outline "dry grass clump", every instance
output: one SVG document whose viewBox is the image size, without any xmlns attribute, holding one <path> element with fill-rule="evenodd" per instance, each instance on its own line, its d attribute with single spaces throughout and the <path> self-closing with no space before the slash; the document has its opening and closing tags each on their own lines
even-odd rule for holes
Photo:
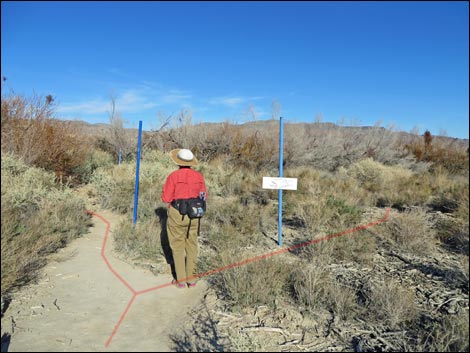
<svg viewBox="0 0 470 353">
<path fill-rule="evenodd" d="M 290 276 L 289 281 L 295 301 L 304 307 L 306 311 L 311 312 L 324 307 L 327 301 L 327 296 L 329 292 L 329 287 L 330 279 L 329 272 L 324 262 L 316 258 L 313 262 L 303 261 L 299 261 L 298 265 L 292 272 Z"/>
<path fill-rule="evenodd" d="M 70 189 L 63 186 L 57 186 L 54 182 L 55 174 L 33 167 L 29 167 L 12 155 L 2 155 L 1 186 L 2 197 L 1 202 L 1 266 L 2 270 L 1 279 L 2 295 L 10 291 L 14 288 L 28 283 L 36 278 L 38 271 L 45 263 L 47 255 L 66 245 L 72 239 L 85 233 L 90 224 L 84 202 L 74 196 Z"/>
<path fill-rule="evenodd" d="M 329 240 L 330 244 L 329 243 L 332 258 L 336 259 L 338 261 L 350 262 L 351 261 L 363 264 L 369 264 L 372 262 L 373 258 L 377 251 L 377 243 L 376 238 L 366 231 L 357 231 L 353 233 L 345 235 Z"/>
<path fill-rule="evenodd" d="M 439 183 L 442 185 L 435 185 L 433 195 L 429 203 L 429 205 L 433 210 L 440 211 L 444 213 L 455 213 L 459 218 L 464 219 L 465 213 L 466 211 L 468 216 L 468 201 L 469 189 L 468 178 L 464 179 L 447 176 L 445 180 Z"/>
<path fill-rule="evenodd" d="M 347 177 L 345 178 L 336 174 L 309 169 L 305 168 L 296 168 L 289 171 L 288 176 L 298 178 L 298 191 L 292 191 L 284 192 L 284 217 L 287 221 L 287 224 L 304 228 L 306 233 L 311 236 L 314 234 L 325 233 L 329 234 L 354 225 L 359 221 L 361 212 L 363 205 L 368 204 L 368 195 L 362 191 L 358 184 L 351 178 Z"/>
<path fill-rule="evenodd" d="M 432 228 L 425 211 L 421 209 L 416 208 L 400 213 L 392 213 L 389 220 L 385 224 L 380 226 L 379 234 L 387 239 L 392 241 L 398 248 L 408 253 L 422 255 L 430 254 L 435 249 L 438 242 L 436 238 L 436 232 Z"/>
<path fill-rule="evenodd" d="M 123 213 L 132 213 L 133 208 L 135 185 L 135 161 L 133 162 L 126 162 L 111 168 L 100 168 L 95 171 L 90 179 L 91 184 L 93 187 L 102 207 Z M 163 185 L 167 177 L 172 171 L 177 169 L 176 165 L 171 161 L 170 156 L 155 151 L 144 154 L 140 165 L 139 186 L 139 216 L 153 217 L 155 209 L 161 204 L 160 198 Z"/>
<path fill-rule="evenodd" d="M 352 317 L 357 316 L 362 310 L 358 303 L 357 290 L 346 285 L 342 284 L 337 280 L 332 280 L 327 288 L 327 304 L 331 309 L 334 314 L 343 320 L 348 320 Z"/>
<path fill-rule="evenodd" d="M 459 200 L 464 194 L 468 194 L 468 182 L 467 178 L 450 174 L 445 168 L 438 167 L 431 171 L 414 172 L 400 165 L 388 166 L 368 158 L 352 164 L 347 168 L 339 168 L 338 174 L 342 179 L 349 177 L 357 181 L 361 188 L 360 192 L 368 194 L 372 204 L 376 204 L 381 207 L 395 207 L 401 209 L 411 206 L 430 206 L 434 209 L 446 212 L 452 212 L 456 210 L 459 204 Z"/>
<path fill-rule="evenodd" d="M 118 251 L 135 260 L 140 259 L 152 260 L 158 262 L 163 259 L 164 254 L 160 237 L 162 230 L 160 224 L 155 220 L 144 222 L 138 222 L 135 226 L 131 220 L 123 220 L 116 228 L 113 232 L 113 238 L 115 242 L 115 249 Z"/>
<path fill-rule="evenodd" d="M 133 171 L 131 164 L 122 164 L 110 170 L 105 170 L 99 169 L 94 172 L 90 180 L 91 184 L 95 188 L 95 193 L 102 207 L 107 208 L 122 213 L 131 213 L 133 205 L 132 200 L 132 195 L 134 194 L 135 180 L 135 167 Z"/>
<path fill-rule="evenodd" d="M 410 170 L 397 165 L 391 166 L 384 165 L 369 158 L 361 160 L 353 164 L 346 170 L 340 170 L 340 174 L 345 174 L 356 179 L 361 187 L 379 197 L 389 199 L 391 203 L 395 203 L 403 197 L 399 195 L 403 190 L 402 185 L 409 182 L 413 175 L 413 174 Z"/>
<path fill-rule="evenodd" d="M 468 256 L 469 252 L 469 224 L 468 220 L 465 221 L 458 218 L 449 216 L 445 217 L 441 217 L 435 222 L 434 227 L 436 231 L 437 237 L 441 243 L 447 250 L 458 253 L 463 254 Z"/>
<path fill-rule="evenodd" d="M 259 352 L 266 351 L 262 340 L 255 335 L 251 334 L 248 332 L 244 332 L 237 329 L 229 329 L 230 335 L 230 351 L 237 352 Z"/>
<path fill-rule="evenodd" d="M 353 164 L 348 168 L 346 173 L 350 176 L 357 180 L 362 187 L 368 191 L 375 192 L 383 188 L 384 184 L 387 182 L 386 171 L 386 167 L 380 163 L 375 161 L 371 158 L 367 158 Z"/>
<path fill-rule="evenodd" d="M 459 312 L 458 314 L 444 317 L 440 320 L 431 322 L 422 331 L 418 333 L 417 342 L 409 347 L 406 347 L 406 350 L 412 352 L 469 352 L 469 320 L 468 309 Z"/>
<path fill-rule="evenodd" d="M 36 210 L 40 202 L 56 188 L 54 175 L 41 169 L 29 167 L 15 156 L 11 154 L 2 154 L 1 173 L 2 181 L 1 185 L 2 191 L 2 205 L 8 206 L 12 208 L 22 208 L 27 214 L 27 210 L 32 208 Z"/>
<path fill-rule="evenodd" d="M 394 329 L 401 327 L 406 324 L 415 321 L 418 317 L 418 310 L 415 301 L 415 295 L 411 290 L 402 286 L 394 280 L 390 279 L 385 279 L 384 281 L 373 286 L 368 296 L 368 302 L 366 305 L 369 318 L 375 321 L 380 322 Z"/>
<path fill-rule="evenodd" d="M 266 305 L 275 307 L 287 284 L 288 277 L 293 267 L 281 256 L 277 256 L 270 258 L 257 260 L 251 263 L 238 265 L 235 267 L 222 271 L 214 275 L 211 279 L 219 292 L 225 299 L 236 307 L 242 308 L 257 305 Z M 215 268 L 221 268 L 228 265 L 237 264 L 260 255 L 249 251 L 240 251 L 240 249 L 231 249 L 219 254 L 215 263 Z"/>
<path fill-rule="evenodd" d="M 460 220 L 468 222 L 469 210 L 469 190 L 468 179 L 467 182 L 466 186 L 461 193 L 459 199 L 458 203 L 458 207 L 455 213 L 455 216 L 459 218 Z"/>
<path fill-rule="evenodd" d="M 258 236 L 262 231 L 263 217 L 265 216 L 264 209 L 258 205 L 252 203 L 245 205 L 237 198 L 232 198 L 224 199 L 220 198 L 216 199 L 214 198 L 210 214 L 209 212 L 205 220 L 210 223 L 213 223 L 215 227 L 223 228 L 226 224 L 234 227 L 239 237 L 246 240 L 246 243 L 253 244 L 253 238 Z"/>
</svg>

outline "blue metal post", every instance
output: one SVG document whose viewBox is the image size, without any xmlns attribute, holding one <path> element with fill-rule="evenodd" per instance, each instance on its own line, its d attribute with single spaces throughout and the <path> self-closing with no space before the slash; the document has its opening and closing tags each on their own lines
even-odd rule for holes
<svg viewBox="0 0 470 353">
<path fill-rule="evenodd" d="M 279 188 L 278 193 L 278 244 L 281 248 L 282 244 L 282 194 L 283 190 Z M 279 177 L 282 178 L 283 176 L 283 119 L 284 118 L 280 117 L 280 132 L 279 155 Z"/>
<path fill-rule="evenodd" d="M 138 201 L 139 183 L 139 175 L 140 163 L 141 145 L 142 125 L 142 121 L 139 121 L 138 143 L 137 149 L 136 168 L 135 190 L 134 199 L 134 212 L 133 223 L 136 224 L 137 216 Z"/>
</svg>

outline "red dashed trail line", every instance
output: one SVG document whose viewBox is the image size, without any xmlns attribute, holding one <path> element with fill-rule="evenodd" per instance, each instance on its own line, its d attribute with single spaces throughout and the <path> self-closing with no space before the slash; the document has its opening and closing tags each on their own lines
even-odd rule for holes
<svg viewBox="0 0 470 353">
<path fill-rule="evenodd" d="M 385 214 L 381 219 L 362 225 L 320 238 L 277 250 L 238 262 L 214 269 L 183 280 L 185 282 L 189 282 L 197 278 L 200 278 L 212 275 L 226 270 L 244 265 L 296 249 L 312 245 L 317 243 L 335 238 L 373 227 L 388 220 L 390 214 L 390 210 L 388 207 Z M 139 291 L 134 289 L 112 266 L 106 256 L 105 251 L 111 227 L 109 221 L 99 214 L 89 210 L 87 213 L 99 219 L 106 224 L 106 228 L 101 251 L 101 255 L 107 267 L 132 294 L 132 296 L 109 337 L 106 341 L 105 347 L 108 347 L 123 321 L 137 296 L 174 285 L 171 282 Z"/>
</svg>

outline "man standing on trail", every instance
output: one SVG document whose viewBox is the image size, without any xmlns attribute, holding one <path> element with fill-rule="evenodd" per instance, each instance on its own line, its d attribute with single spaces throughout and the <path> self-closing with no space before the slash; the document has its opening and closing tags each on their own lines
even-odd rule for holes
<svg viewBox="0 0 470 353">
<path fill-rule="evenodd" d="M 191 167 L 197 166 L 198 162 L 191 151 L 187 149 L 175 149 L 170 152 L 171 159 L 179 166 L 179 169 L 173 172 L 168 176 L 164 185 L 161 198 L 163 202 L 168 203 L 168 211 L 167 230 L 170 247 L 172 251 L 176 275 L 176 278 L 172 281 L 178 288 L 192 287 L 196 285 L 196 262 L 198 251 L 198 236 L 200 225 L 200 219 L 205 209 L 205 203 L 207 192 L 204 178 L 202 174 L 192 169 Z M 195 213 L 191 213 L 190 210 L 200 210 Z"/>
</svg>

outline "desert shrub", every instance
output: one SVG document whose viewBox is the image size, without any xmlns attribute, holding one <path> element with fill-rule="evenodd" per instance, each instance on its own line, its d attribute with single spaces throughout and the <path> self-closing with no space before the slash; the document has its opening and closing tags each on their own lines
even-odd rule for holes
<svg viewBox="0 0 470 353">
<path fill-rule="evenodd" d="M 445 217 L 437 220 L 434 226 L 436 231 L 437 237 L 443 246 L 447 249 L 451 251 L 468 255 L 469 251 L 469 221 L 463 221 L 457 218 L 451 217 Z"/>
<path fill-rule="evenodd" d="M 12 153 L 27 163 L 54 172 L 61 181 L 68 177 L 75 178 L 75 170 L 85 162 L 90 144 L 85 137 L 78 134 L 69 122 L 61 121 L 52 119 L 54 111 L 53 99 L 50 95 L 45 98 L 34 96 L 29 98 L 18 95 L 2 96 L 1 105 L 1 116 L 2 152 Z"/>
<path fill-rule="evenodd" d="M 381 190 L 377 192 L 377 206 L 382 207 L 393 207 L 401 210 L 411 206 L 425 206 L 429 201 L 433 195 L 432 176 L 427 173 L 422 174 L 416 174 L 408 175 L 404 174 L 392 180 Z"/>
<path fill-rule="evenodd" d="M 113 238 L 115 242 L 115 249 L 130 258 L 135 259 L 144 259 L 159 263 L 164 259 L 163 255 L 164 255 L 160 239 L 161 229 L 161 225 L 155 220 L 149 220 L 145 222 L 138 222 L 134 225 L 131 220 L 123 220 L 116 228 L 113 232 Z"/>
<path fill-rule="evenodd" d="M 201 235 L 205 239 L 206 245 L 219 252 L 232 248 L 246 249 L 262 243 L 262 237 L 263 226 L 269 226 L 269 219 L 264 219 L 269 210 L 253 205 L 244 206 L 237 198 L 233 197 L 227 198 L 213 197 L 210 201 L 206 214 L 201 224 Z M 273 221 L 276 218 L 272 217 Z"/>
<path fill-rule="evenodd" d="M 468 204 L 469 186 L 467 178 L 463 179 L 457 177 L 439 173 L 438 175 L 434 175 L 431 181 L 431 186 L 433 189 L 433 193 L 428 203 L 428 204 L 432 209 L 446 213 L 453 213 L 459 216 L 464 216 L 463 219 L 468 218 Z"/>
<path fill-rule="evenodd" d="M 436 320 L 426 322 L 422 330 L 417 335 L 416 339 L 413 339 L 405 350 L 412 352 L 469 352 L 469 321 L 468 310 L 463 310 L 455 315 L 448 315 Z"/>
<path fill-rule="evenodd" d="M 327 287 L 326 296 L 325 296 L 327 304 L 335 314 L 337 316 L 343 320 L 347 320 L 357 315 L 357 312 L 361 309 L 359 306 L 356 293 L 356 289 L 348 286 L 341 283 L 337 280 L 333 280 Z"/>
<path fill-rule="evenodd" d="M 343 226 L 347 226 L 355 223 L 360 213 L 360 204 L 366 201 L 366 196 L 358 190 L 359 186 L 352 178 L 342 178 L 335 174 L 315 170 L 306 168 L 296 168 L 285 174 L 290 177 L 294 177 L 298 178 L 298 191 L 293 191 L 285 192 L 283 197 L 284 207 L 284 218 L 286 218 L 288 224 L 297 225 L 305 228 L 308 233 L 313 234 L 320 232 L 332 233 Z"/>
<path fill-rule="evenodd" d="M 229 153 L 231 162 L 239 166 L 250 170 L 254 170 L 264 168 L 278 164 L 277 163 L 278 145 L 275 141 L 274 136 L 258 130 L 251 134 L 243 134 L 239 131 L 232 140 Z"/>
<path fill-rule="evenodd" d="M 82 183 L 89 183 L 94 171 L 99 168 L 110 168 L 116 163 L 114 163 L 112 155 L 102 150 L 98 149 L 91 149 L 83 163 L 79 165 L 73 169 L 73 173 L 78 179 Z"/>
<path fill-rule="evenodd" d="M 239 329 L 229 329 L 230 351 L 237 352 L 256 352 L 263 351 L 265 348 L 263 343 L 261 339 L 255 335 L 251 334 L 248 332 L 244 332 Z"/>
<path fill-rule="evenodd" d="M 118 161 L 115 155 L 115 148 L 111 142 L 110 142 L 108 137 L 104 136 L 97 136 L 93 141 L 93 146 L 97 149 L 101 151 L 105 152 L 112 156 L 115 163 Z"/>
<path fill-rule="evenodd" d="M 385 324 L 393 329 L 400 327 L 414 321 L 418 318 L 418 312 L 414 294 L 410 289 L 403 287 L 395 281 L 391 279 L 385 279 L 384 281 L 373 285 L 369 294 L 367 306 L 367 314 L 370 319 L 378 321 Z"/>
<path fill-rule="evenodd" d="M 215 200 L 213 212 L 207 215 L 209 219 L 215 219 L 219 225 L 228 224 L 232 225 L 237 231 L 240 236 L 244 236 L 251 235 L 259 231 L 260 217 L 259 207 L 252 204 L 248 205 L 244 205 L 236 198 L 231 198 L 233 199 Z M 218 203 L 220 207 L 216 207 Z"/>
<path fill-rule="evenodd" d="M 469 219 L 469 187 L 467 183 L 466 185 L 458 200 L 458 207 L 455 213 L 455 216 L 459 218 L 460 220 L 468 223 Z"/>
<path fill-rule="evenodd" d="M 133 205 L 133 199 L 135 183 L 135 176 L 131 175 L 136 172 L 134 172 L 131 165 L 127 164 L 122 164 L 109 170 L 98 169 L 93 173 L 90 181 L 94 188 L 99 201 L 103 208 L 107 208 L 120 213 L 124 213 L 131 212 Z"/>
<path fill-rule="evenodd" d="M 53 174 L 38 168 L 29 167 L 15 156 L 11 154 L 2 154 L 1 172 L 2 180 L 1 186 L 2 188 L 2 203 L 9 207 L 21 209 L 26 214 L 28 214 L 28 210 L 35 211 L 38 209 L 40 203 L 44 199 L 56 188 Z"/>
<path fill-rule="evenodd" d="M 387 180 L 386 181 L 385 171 L 386 167 L 370 158 L 367 158 L 351 165 L 348 169 L 347 173 L 356 179 L 362 187 L 369 191 L 375 192 L 382 189 Z"/>
<path fill-rule="evenodd" d="M 435 168 L 443 168 L 452 174 L 458 174 L 465 173 L 468 175 L 469 166 L 468 145 L 465 146 L 461 144 L 457 143 L 456 139 L 450 139 L 436 138 L 432 136 L 428 130 L 421 136 L 423 137 L 415 136 L 406 141 L 402 142 L 405 149 L 419 161 L 425 161 L 431 163 L 432 167 L 431 170 Z"/>
<path fill-rule="evenodd" d="M 2 295 L 14 288 L 28 283 L 37 277 L 39 269 L 45 264 L 47 256 L 65 245 L 71 240 L 85 233 L 90 223 L 83 200 L 75 197 L 71 190 L 63 186 L 57 186 L 54 181 L 54 174 L 34 167 L 29 167 L 14 156 L 2 154 L 1 187 L 2 197 L 1 216 L 1 262 L 2 272 L 1 279 Z"/>
<path fill-rule="evenodd" d="M 437 242 L 435 230 L 432 228 L 427 216 L 426 212 L 421 209 L 413 209 L 400 213 L 392 213 L 389 220 L 385 224 L 378 226 L 379 232 L 380 235 L 391 241 L 402 250 L 409 253 L 421 255 L 425 255 L 430 253 L 435 249 Z"/>
<path fill-rule="evenodd" d="M 208 162 L 220 157 L 230 155 L 231 144 L 237 132 L 237 128 L 228 122 L 224 122 L 224 123 L 211 126 L 207 126 L 195 125 L 193 133 L 195 137 L 193 140 L 192 151 L 197 156 L 200 161 Z"/>
<path fill-rule="evenodd" d="M 407 206 L 416 206 L 427 207 L 444 212 L 454 212 L 461 203 L 461 199 L 468 193 L 468 179 L 461 176 L 452 175 L 443 168 L 437 168 L 430 172 L 426 171 L 410 175 L 406 173 L 395 173 L 393 179 L 390 180 L 378 194 L 378 203 L 384 206 L 395 206 L 398 208 L 404 208 Z"/>
<path fill-rule="evenodd" d="M 121 213 L 131 212 L 134 206 L 135 176 L 135 160 L 110 167 L 99 168 L 95 170 L 90 179 L 90 181 L 102 206 Z M 144 151 L 140 165 L 139 184 L 139 217 L 153 217 L 155 209 L 162 204 L 160 199 L 162 188 L 167 176 L 177 168 L 169 156 L 158 151 Z"/>
<path fill-rule="evenodd" d="M 274 308 L 286 285 L 291 267 L 281 255 L 276 257 L 259 260 L 246 264 L 242 264 L 238 266 L 218 272 L 211 278 L 218 292 L 230 303 L 241 308 L 248 307 L 255 305 L 268 305 Z M 239 263 L 259 255 L 248 251 L 241 252 L 239 249 L 233 248 L 218 254 L 215 264 L 216 268 L 222 268 L 229 265 Z"/>
<path fill-rule="evenodd" d="M 331 256 L 338 261 L 344 261 L 348 262 L 352 261 L 366 264 L 371 263 L 372 260 L 377 248 L 376 238 L 366 231 L 356 231 L 351 234 L 342 235 L 333 239 L 329 240 L 331 248 Z"/>
<path fill-rule="evenodd" d="M 289 282 L 292 292 L 295 301 L 304 306 L 306 311 L 313 312 L 317 309 L 324 307 L 326 305 L 327 297 L 329 291 L 328 287 L 330 282 L 329 272 L 325 264 L 321 258 L 316 258 L 313 262 L 302 260 L 293 270 L 289 278 Z"/>
<path fill-rule="evenodd" d="M 370 158 L 383 163 L 394 163 L 398 160 L 399 152 L 395 148 L 397 137 L 392 129 L 386 129 L 377 124 L 373 127 L 363 128 L 356 126 L 344 126 L 316 121 L 312 124 L 304 124 L 285 123 L 285 159 L 288 166 L 310 165 L 317 169 L 328 171 L 335 171 L 340 167 L 347 167 L 351 164 L 363 158 Z"/>
</svg>

